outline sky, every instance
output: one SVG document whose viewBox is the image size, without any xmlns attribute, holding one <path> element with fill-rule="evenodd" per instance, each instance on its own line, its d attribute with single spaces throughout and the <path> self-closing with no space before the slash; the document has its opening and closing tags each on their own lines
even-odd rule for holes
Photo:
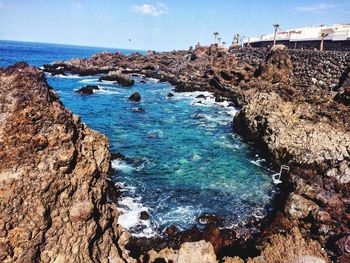
<svg viewBox="0 0 350 263">
<path fill-rule="evenodd" d="M 282 31 L 297 27 L 312 26 L 324 24 L 329 25 L 337 23 L 350 23 L 350 0 L 234 0 L 139 0 L 101 0 L 97 1 L 85 0 L 0 0 L 0 39 L 36 42 L 81 45 L 101 47 L 123 48 L 141 50 L 156 50 L 161 51 L 179 49 L 187 49 L 199 42 L 205 45 L 214 42 L 213 32 L 219 32 L 223 42 L 230 43 L 237 32 L 246 37 L 258 36 L 274 32 L 272 24 L 279 23 Z"/>
</svg>

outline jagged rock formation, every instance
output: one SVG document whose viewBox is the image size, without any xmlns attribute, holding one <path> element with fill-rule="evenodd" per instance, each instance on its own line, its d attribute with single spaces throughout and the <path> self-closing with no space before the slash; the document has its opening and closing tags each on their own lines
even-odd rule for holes
<svg viewBox="0 0 350 263">
<path fill-rule="evenodd" d="M 269 93 L 260 93 L 254 94 L 235 119 L 237 129 L 251 140 L 261 139 L 260 143 L 266 147 L 273 159 L 286 164 L 292 162 L 302 165 L 310 165 L 315 164 L 319 166 L 328 162 L 338 163 L 350 158 L 350 134 L 343 129 L 334 127 L 325 121 L 317 120 L 317 115 L 311 105 L 306 103 L 295 103 L 283 100 L 278 94 L 273 92 Z"/>
<path fill-rule="evenodd" d="M 262 248 L 262 252 L 260 256 L 254 258 L 250 258 L 245 262 L 250 263 L 260 263 L 264 262 L 273 263 L 288 263 L 292 262 L 299 263 L 305 262 L 306 263 L 310 262 L 315 263 L 325 263 L 329 262 L 326 254 L 321 248 L 320 244 L 312 240 L 305 240 L 302 236 L 298 228 L 294 227 L 290 232 L 285 235 L 280 234 L 273 236 L 271 240 Z M 232 258 L 227 257 L 222 261 L 225 263 L 244 263 L 244 261 L 238 257 Z"/>
<path fill-rule="evenodd" d="M 94 90 L 99 90 L 99 87 L 96 85 L 88 85 L 84 86 L 75 92 L 77 93 L 85 95 L 92 95 L 94 92 Z"/>
<path fill-rule="evenodd" d="M 0 68 L 0 221 L 0 262 L 126 262 L 123 258 L 127 258 L 127 251 L 123 249 L 128 237 L 117 224 L 118 213 L 115 204 L 109 202 L 106 192 L 108 186 L 107 175 L 110 169 L 110 156 L 107 137 L 90 129 L 62 105 L 57 95 L 47 84 L 43 73 L 36 69 L 22 62 L 8 68 Z"/>
<path fill-rule="evenodd" d="M 144 261 L 153 262 L 161 262 L 158 260 L 164 260 L 165 262 L 184 263 L 213 263 L 217 262 L 215 252 L 214 254 L 214 249 L 211 243 L 210 243 L 203 240 L 198 242 L 186 242 L 182 244 L 179 250 L 174 250 L 170 248 L 166 248 L 158 252 L 153 250 L 149 251 L 147 255 L 144 257 Z"/>
<path fill-rule="evenodd" d="M 128 99 L 135 102 L 140 102 L 141 100 L 141 96 L 138 92 L 134 92 Z"/>
<path fill-rule="evenodd" d="M 123 74 L 119 71 L 109 71 L 108 74 L 99 78 L 99 81 L 104 81 L 102 80 L 109 81 L 115 81 L 116 83 L 126 87 L 130 87 L 134 85 L 134 80 Z"/>
</svg>

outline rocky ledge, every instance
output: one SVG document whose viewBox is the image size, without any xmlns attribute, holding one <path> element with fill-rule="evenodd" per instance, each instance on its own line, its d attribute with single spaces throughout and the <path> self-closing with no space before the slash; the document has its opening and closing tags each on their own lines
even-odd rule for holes
<svg viewBox="0 0 350 263">
<path fill-rule="evenodd" d="M 129 254 L 123 247 L 128 237 L 117 224 L 118 212 L 115 204 L 111 202 L 106 194 L 109 187 L 107 176 L 110 169 L 110 156 L 107 137 L 90 129 L 63 106 L 54 90 L 47 85 L 44 73 L 22 62 L 7 68 L 0 68 L 0 214 L 0 262 L 125 262 Z"/>
</svg>

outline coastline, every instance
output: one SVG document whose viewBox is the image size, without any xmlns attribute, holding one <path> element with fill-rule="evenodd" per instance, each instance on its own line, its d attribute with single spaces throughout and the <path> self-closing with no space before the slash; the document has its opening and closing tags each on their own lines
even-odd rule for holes
<svg viewBox="0 0 350 263">
<path fill-rule="evenodd" d="M 241 60 L 230 72 L 224 68 L 229 65 L 223 58 L 227 54 L 227 50 L 220 48 L 215 44 L 208 48 L 198 46 L 194 50 L 151 55 L 148 59 L 134 55 L 132 64 L 126 61 L 119 64 L 123 69 L 123 74 L 138 73 L 143 73 L 148 77 L 157 78 L 163 81 L 167 81 L 176 87 L 174 91 L 211 91 L 215 93 L 217 102 L 225 98 L 233 102 L 236 106 L 244 108 L 250 103 L 251 97 L 255 93 L 276 91 L 283 101 L 289 101 L 293 98 L 312 106 L 311 100 L 320 101 L 320 93 L 332 99 L 341 89 L 336 90 L 346 77 L 349 57 L 347 52 L 327 52 L 323 53 L 310 51 L 276 51 L 271 55 L 268 50 L 245 49 L 231 52 L 240 56 Z M 268 157 L 272 165 L 278 169 L 280 163 L 293 161 L 294 157 L 282 152 L 271 154 L 271 149 L 262 141 L 264 134 L 256 134 L 252 137 L 252 127 L 246 125 L 250 119 L 241 120 L 241 134 L 250 141 L 254 141 L 264 156 Z M 333 74 L 333 78 L 340 78 L 339 82 L 335 79 L 329 79 L 324 71 L 318 71 L 306 73 L 305 70 L 313 71 L 306 63 L 308 55 L 317 61 L 318 55 L 321 59 L 335 59 L 330 63 L 346 63 L 339 68 L 345 72 Z M 316 172 L 324 173 L 324 168 L 320 171 L 317 166 L 305 164 L 300 165 L 298 160 L 292 167 L 291 176 L 285 179 L 294 178 L 294 172 L 303 177 L 304 172 L 317 168 Z M 337 118 L 347 131 L 346 119 L 348 115 L 348 109 L 336 103 L 333 107 L 343 108 L 344 112 Z M 193 70 L 190 65 L 192 61 L 202 67 L 198 72 L 202 72 L 202 77 L 194 71 L 195 76 L 189 76 Z M 287 187 L 291 193 L 295 190 L 295 178 L 291 183 L 292 187 Z M 165 65 L 161 70 L 152 64 L 162 64 L 163 58 Z M 212 65 L 213 69 L 202 69 L 208 63 Z M 241 114 L 234 119 L 239 126 L 239 119 L 243 118 Z M 308 216 L 310 211 L 307 210 L 302 217 Z M 74 70 L 74 64 L 68 64 L 70 68 Z M 143 62 L 143 66 L 135 62 Z M 184 71 L 182 67 L 190 67 Z M 321 109 L 322 113 L 328 108 Z M 330 126 L 335 124 L 329 121 Z M 309 91 L 304 87 L 310 87 Z M 281 213 L 285 213 L 286 207 Z M 302 197 L 306 194 L 301 192 Z M 219 69 L 216 73 L 215 67 Z M 254 115 L 248 118 L 255 118 Z M 195 62 L 200 59 L 200 63 Z M 298 220 L 303 221 L 303 217 Z M 305 206 L 309 205 L 306 201 Z M 300 94 L 301 90 L 304 94 Z"/>
<path fill-rule="evenodd" d="M 298 69 L 294 68 L 291 54 L 283 48 L 266 52 L 266 56 L 257 59 L 249 53 L 258 51 L 246 49 L 238 52 L 248 53 L 244 60 L 236 56 L 235 50 L 231 51 L 213 45 L 209 47 L 197 47 L 193 50 L 155 54 L 144 56 L 136 54 L 128 56 L 118 54 L 104 53 L 93 56 L 93 67 L 85 60 L 78 59 L 44 66 L 44 70 L 55 74 L 78 73 L 84 75 L 109 72 L 122 68 L 122 74 L 142 73 L 146 76 L 166 81 L 175 86 L 175 91 L 210 91 L 216 95 L 216 101 L 228 100 L 242 109 L 234 118 L 238 132 L 249 141 L 254 142 L 273 167 L 277 168 L 282 164 L 288 164 L 291 169 L 290 173 L 284 176 L 281 194 L 277 199 L 276 211 L 263 223 L 259 233 L 250 237 L 236 240 L 232 233 L 223 233 L 212 227 L 203 236 L 195 232 L 188 235 L 192 240 L 173 235 L 169 240 L 177 245 L 169 249 L 168 244 L 156 247 L 156 251 L 145 252 L 155 247 L 150 246 L 140 253 L 140 246 L 144 246 L 143 240 L 138 247 L 126 245 L 127 241 L 122 242 L 134 257 L 147 256 L 153 258 L 175 257 L 186 243 L 205 239 L 212 244 L 207 253 L 211 254 L 222 249 L 216 256 L 223 262 L 243 262 L 241 258 L 225 258 L 239 256 L 248 262 L 289 262 L 309 256 L 320 262 L 327 262 L 331 259 L 346 262 L 349 255 L 347 248 L 349 240 L 348 194 L 350 180 L 348 175 L 349 145 L 350 140 L 348 119 L 350 115 L 350 110 L 346 105 L 347 83 L 349 69 L 345 66 L 338 82 L 334 83 L 339 74 L 335 74 L 326 82 L 327 77 L 318 77 L 305 84 L 307 74 L 301 77 L 296 74 Z M 342 52 L 339 57 L 344 58 L 344 64 L 348 63 L 350 55 Z M 337 101 L 337 96 L 345 96 L 345 100 Z M 308 52 L 298 52 L 303 56 Z M 328 88 L 333 82 L 336 86 Z"/>
</svg>

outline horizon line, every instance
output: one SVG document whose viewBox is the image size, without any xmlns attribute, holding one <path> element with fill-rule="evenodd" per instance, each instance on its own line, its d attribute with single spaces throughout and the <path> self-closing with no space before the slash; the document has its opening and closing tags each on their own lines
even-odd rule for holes
<svg viewBox="0 0 350 263">
<path fill-rule="evenodd" d="M 14 42 L 31 43 L 43 44 L 56 45 L 70 46 L 81 47 L 98 48 L 102 48 L 120 50 L 130 50 L 139 51 L 143 51 L 147 52 L 147 50 L 139 49 L 124 48 L 120 47 L 119 48 L 113 47 L 109 47 L 95 46 L 83 44 L 77 44 L 59 43 L 48 42 L 34 41 L 22 40 L 4 39 L 0 39 L 0 41 Z"/>
</svg>

